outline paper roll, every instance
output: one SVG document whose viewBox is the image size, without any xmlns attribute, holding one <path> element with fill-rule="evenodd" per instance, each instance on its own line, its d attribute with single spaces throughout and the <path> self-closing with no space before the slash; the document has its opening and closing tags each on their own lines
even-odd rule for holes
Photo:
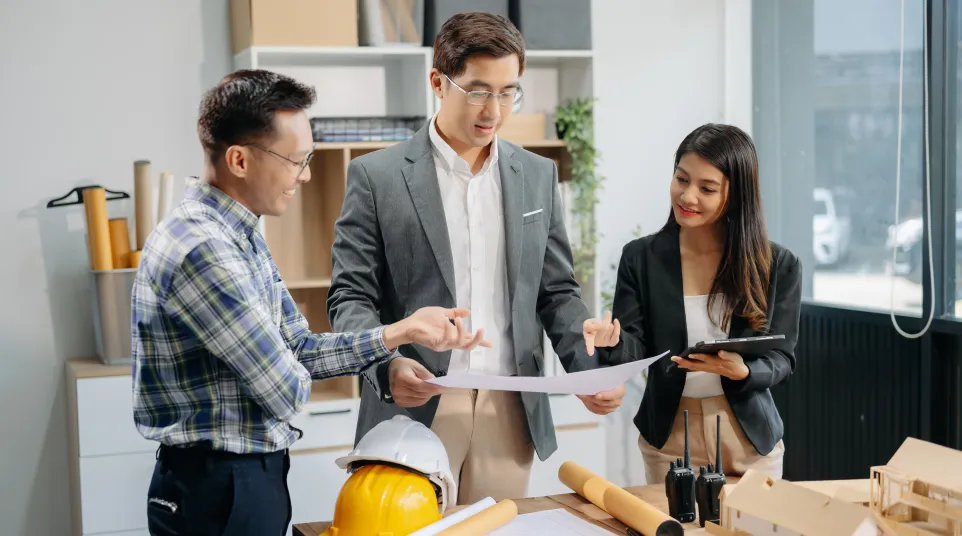
<svg viewBox="0 0 962 536">
<path fill-rule="evenodd" d="M 151 168 L 150 162 L 146 160 L 139 160 L 134 163 L 134 187 L 135 209 L 136 239 L 136 249 L 141 250 L 154 226 L 154 210 L 152 185 L 150 180 Z"/>
<path fill-rule="evenodd" d="M 126 265 L 129 268 L 137 268 L 141 261 L 141 257 L 142 253 L 139 249 L 138 251 L 133 251 L 129 253 Z"/>
<path fill-rule="evenodd" d="M 113 268 L 110 240 L 110 233 L 107 215 L 106 200 L 106 193 L 104 189 L 98 187 L 83 190 L 83 200 L 85 208 L 88 242 L 88 247 L 90 255 L 90 262 L 92 270 L 109 270 Z"/>
<path fill-rule="evenodd" d="M 559 469 L 559 478 L 562 483 L 611 516 L 645 536 L 683 536 L 684 528 L 679 522 L 657 508 L 574 462 L 568 461 L 563 463 Z"/>
<path fill-rule="evenodd" d="M 131 250 L 128 223 L 128 218 L 115 218 L 108 221 L 113 269 L 119 269 L 127 267 L 128 263 L 128 256 Z"/>
<path fill-rule="evenodd" d="M 482 536 L 508 523 L 517 516 L 518 512 L 516 504 L 511 500 L 505 499 L 458 523 L 438 533 L 438 536 Z"/>
<path fill-rule="evenodd" d="M 490 497 L 488 497 L 447 516 L 442 519 L 417 531 L 410 534 L 409 536 L 436 536 L 439 532 L 448 528 L 482 511 L 495 505 L 497 503 Z"/>
<path fill-rule="evenodd" d="M 160 176 L 160 180 L 158 196 L 158 201 L 156 219 L 158 223 L 165 217 L 172 207 L 173 197 L 173 183 L 174 177 L 172 173 L 164 172 Z"/>
</svg>

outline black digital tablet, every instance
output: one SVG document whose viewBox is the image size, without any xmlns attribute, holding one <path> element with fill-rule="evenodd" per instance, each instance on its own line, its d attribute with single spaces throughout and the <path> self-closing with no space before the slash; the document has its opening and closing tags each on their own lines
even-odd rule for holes
<svg viewBox="0 0 962 536">
<path fill-rule="evenodd" d="M 759 355 L 777 348 L 784 339 L 784 335 L 767 335 L 752 337 L 705 341 L 700 342 L 682 352 L 679 357 L 687 358 L 688 354 L 715 354 L 719 351 L 728 351 L 738 353 L 745 357 L 752 355 Z"/>
</svg>

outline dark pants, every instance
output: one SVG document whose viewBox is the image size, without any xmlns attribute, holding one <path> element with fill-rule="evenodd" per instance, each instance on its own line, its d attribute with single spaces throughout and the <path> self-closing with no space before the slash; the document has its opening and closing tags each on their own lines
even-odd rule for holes
<svg viewBox="0 0 962 536">
<path fill-rule="evenodd" d="M 162 446 L 159 450 L 147 498 L 147 512 L 149 532 L 153 536 L 285 536 L 291 517 L 291 504 L 287 482 L 290 460 L 286 451 L 260 455 L 240 455 L 197 448 L 182 449 Z"/>
</svg>

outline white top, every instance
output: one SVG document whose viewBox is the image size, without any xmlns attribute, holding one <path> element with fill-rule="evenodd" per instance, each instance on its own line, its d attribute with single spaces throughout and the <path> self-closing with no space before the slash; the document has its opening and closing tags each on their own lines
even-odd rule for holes
<svg viewBox="0 0 962 536">
<path fill-rule="evenodd" d="M 708 313 L 708 295 L 701 295 L 697 296 L 684 296 L 688 339 L 689 346 L 702 341 L 728 338 L 727 329 L 720 328 L 713 323 Z M 707 398 L 724 394 L 721 384 L 721 375 L 699 371 L 687 371 L 686 382 L 682 397 Z M 724 301 L 720 295 L 713 305 L 713 317 L 721 321 Z"/>
<path fill-rule="evenodd" d="M 485 338 L 492 343 L 492 348 L 478 347 L 470 352 L 456 350 L 452 352 L 449 371 L 505 375 L 517 374 L 510 331 L 510 310 L 508 297 L 505 240 L 501 182 L 498 166 L 497 137 L 493 141 L 489 157 L 477 174 L 472 174 L 470 165 L 453 150 L 439 135 L 432 117 L 429 131 L 453 260 L 457 306 L 469 309 L 471 313 L 465 324 L 466 329 L 476 331 L 483 328 Z"/>
</svg>

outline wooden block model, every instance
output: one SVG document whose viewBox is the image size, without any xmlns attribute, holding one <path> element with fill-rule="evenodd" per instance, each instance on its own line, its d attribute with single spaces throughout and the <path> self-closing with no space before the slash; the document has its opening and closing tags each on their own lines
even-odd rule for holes
<svg viewBox="0 0 962 536">
<path fill-rule="evenodd" d="M 919 536 L 962 536 L 962 451 L 956 450 L 910 437 L 906 439 L 887 464 L 871 468 L 871 509 L 893 534 Z"/>
</svg>

